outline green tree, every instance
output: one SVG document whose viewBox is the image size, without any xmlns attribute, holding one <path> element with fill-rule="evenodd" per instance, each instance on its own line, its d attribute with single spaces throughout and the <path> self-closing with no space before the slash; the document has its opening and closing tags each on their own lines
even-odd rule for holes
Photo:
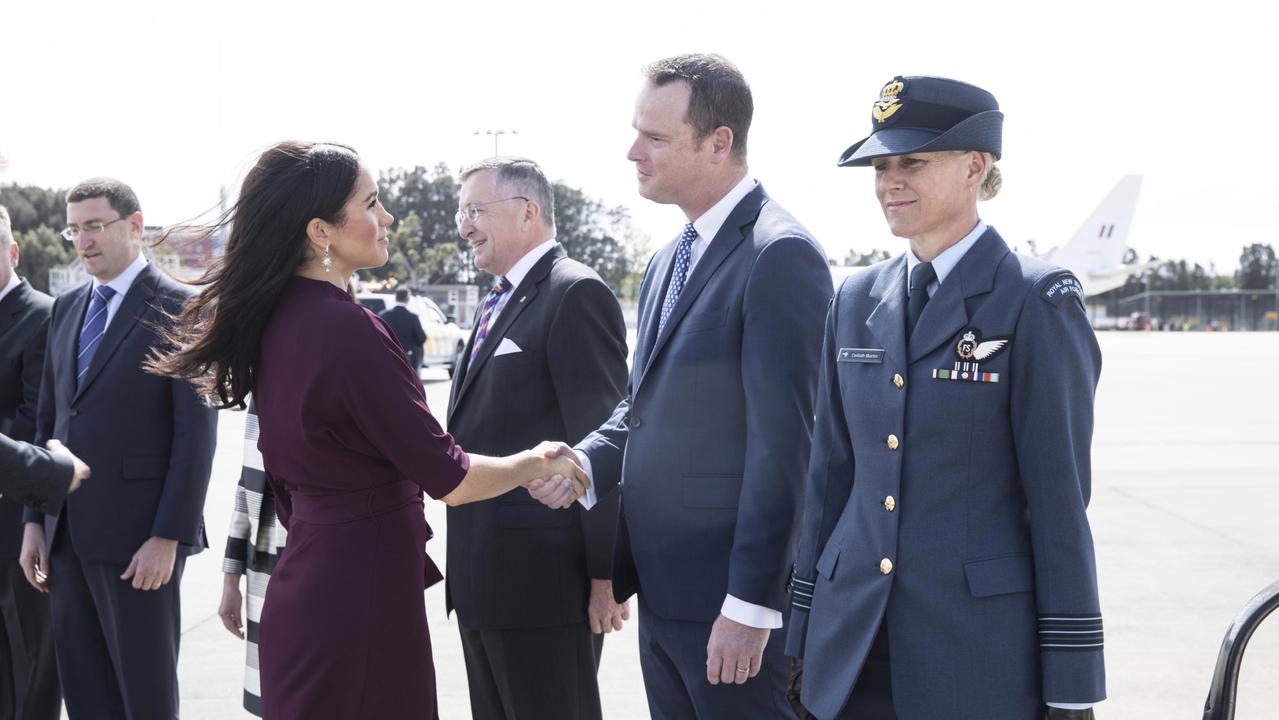
<svg viewBox="0 0 1279 720">
<path fill-rule="evenodd" d="M 1275 288 L 1275 283 L 1277 266 L 1275 249 L 1269 244 L 1254 243 L 1243 248 L 1240 258 L 1240 267 L 1236 273 L 1237 287 L 1244 290 L 1263 290 Z"/>
<path fill-rule="evenodd" d="M 9 211 L 14 232 L 16 233 L 35 229 L 43 225 L 53 229 L 60 229 L 65 226 L 66 208 L 65 202 L 66 190 L 58 190 L 12 184 L 0 187 L 0 204 L 6 207 Z"/>
<path fill-rule="evenodd" d="M 854 249 L 850 249 L 844 259 L 843 265 L 847 267 L 865 267 L 889 259 L 891 256 L 889 252 L 885 250 L 874 249 L 867 253 L 862 253 Z"/>
<path fill-rule="evenodd" d="M 69 263 L 75 258 L 75 253 L 70 244 L 66 243 L 61 236 L 47 225 L 42 224 L 37 228 L 15 233 L 14 237 L 19 247 L 20 256 L 18 274 L 28 279 L 33 288 L 47 293 L 49 289 L 49 269 Z"/>
<path fill-rule="evenodd" d="M 553 186 L 556 210 L 556 236 L 569 256 L 594 269 L 615 293 L 620 293 L 642 260 L 641 255 L 646 251 L 635 239 L 628 210 L 621 206 L 608 208 L 600 201 L 587 195 L 583 191 L 557 181 Z"/>
<path fill-rule="evenodd" d="M 390 260 L 385 267 L 363 272 L 367 278 L 390 279 L 419 286 L 429 284 L 476 284 L 487 289 L 494 279 L 473 266 L 468 245 L 459 235 L 455 222 L 460 186 L 445 164 L 441 163 L 432 168 L 392 169 L 382 173 L 380 183 L 382 204 L 397 218 L 388 236 Z M 628 282 L 642 258 L 643 248 L 635 239 L 628 212 L 624 207 L 610 208 L 576 188 L 558 182 L 553 184 L 556 209 L 557 238 L 570 256 L 595 269 L 616 293 L 633 284 Z"/>
</svg>

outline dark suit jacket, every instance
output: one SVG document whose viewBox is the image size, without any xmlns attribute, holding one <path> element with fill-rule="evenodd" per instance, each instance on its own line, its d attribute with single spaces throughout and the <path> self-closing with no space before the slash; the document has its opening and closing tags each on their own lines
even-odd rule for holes
<svg viewBox="0 0 1279 720">
<path fill-rule="evenodd" d="M 140 546 L 152 536 L 179 540 L 179 554 L 195 553 L 207 546 L 202 514 L 216 440 L 216 412 L 203 404 L 191 383 L 150 374 L 141 365 L 158 341 L 155 326 L 178 312 L 188 293 L 149 264 L 137 277 L 107 329 L 78 391 L 76 384 L 77 343 L 93 283 L 89 283 L 58 298 L 53 305 L 37 420 L 37 445 L 53 437 L 61 440 L 92 468 L 93 478 L 63 506 L 74 516 L 69 528 L 77 553 L 83 561 L 127 564 Z M 47 541 L 51 544 L 60 515 L 43 516 L 28 509 L 26 522 L 44 521 Z"/>
<path fill-rule="evenodd" d="M 944 717 L 1037 718 L 1044 702 L 1091 703 L 1105 698 L 1101 624 L 1092 540 L 1085 511 L 1089 498 L 1093 399 L 1102 359 L 1083 307 L 1081 285 L 1068 271 L 1013 253 L 992 228 L 968 250 L 928 303 L 909 342 L 905 339 L 906 263 L 904 256 L 873 266 L 841 285 L 827 323 L 821 384 L 786 652 L 804 658 L 803 704 L 820 717 L 834 716 L 844 706 L 882 619 L 892 658 L 892 686 L 897 716 L 903 720 Z M 992 344 L 973 354 L 960 343 Z"/>
<path fill-rule="evenodd" d="M 471 366 L 467 365 L 474 333 L 454 378 L 447 428 L 467 451 L 490 455 L 505 455 L 531 448 L 544 439 L 576 443 L 603 421 L 623 395 L 626 375 L 626 329 L 617 299 L 593 270 L 569 258 L 558 245 L 538 261 L 513 293 L 494 323 Z M 548 509 L 532 499 L 524 489 L 519 488 L 501 497 L 448 509 L 447 603 L 465 627 L 480 629 L 543 627 L 585 622 L 590 578 L 609 579 L 616 504 L 586 512 L 577 503 L 570 509 Z M 505 338 L 519 347 L 521 352 L 493 356 Z"/>
<path fill-rule="evenodd" d="M 59 506 L 67 494 L 72 478 L 74 467 L 70 460 L 57 456 L 41 448 L 0 435 L 0 491 L 11 504 L 19 503 L 38 510 Z"/>
<path fill-rule="evenodd" d="M 809 451 L 822 324 L 833 286 L 823 251 L 801 225 L 757 186 L 736 206 L 691 273 L 661 335 L 657 331 L 660 311 L 673 269 L 676 241 L 656 253 L 641 284 L 638 337 L 628 394 L 605 425 L 583 442 L 600 492 L 623 481 L 620 525 L 615 552 L 614 591 L 619 600 L 639 590 L 652 611 L 664 618 L 708 622 L 717 618 L 726 595 L 781 611 L 798 528 L 802 482 Z"/>
<path fill-rule="evenodd" d="M 421 367 L 423 356 L 423 344 L 427 338 L 418 317 L 407 308 L 398 304 L 383 311 L 379 315 L 391 328 L 396 338 L 408 357 L 411 365 L 415 369 Z"/>
<path fill-rule="evenodd" d="M 31 442 L 35 435 L 35 420 L 49 316 L 53 302 L 51 297 L 34 289 L 24 281 L 0 301 L 0 433 L 15 440 Z M 18 503 L 5 498 L 0 500 L 0 559 L 17 559 L 22 541 L 22 509 Z"/>
</svg>

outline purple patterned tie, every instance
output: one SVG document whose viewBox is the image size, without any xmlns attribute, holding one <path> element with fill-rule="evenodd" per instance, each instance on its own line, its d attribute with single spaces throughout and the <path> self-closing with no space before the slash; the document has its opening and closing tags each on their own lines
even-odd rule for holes
<svg viewBox="0 0 1279 720">
<path fill-rule="evenodd" d="M 473 362 L 487 334 L 493 314 L 502 296 L 512 288 L 510 283 L 504 275 L 500 281 L 489 293 L 482 307 L 482 312 L 468 363 Z"/>
<path fill-rule="evenodd" d="M 674 269 L 661 310 L 658 332 L 659 336 L 668 318 L 685 286 L 691 262 L 691 255 L 692 245 L 698 236 L 693 224 L 689 223 L 685 227 L 676 249 Z"/>
</svg>

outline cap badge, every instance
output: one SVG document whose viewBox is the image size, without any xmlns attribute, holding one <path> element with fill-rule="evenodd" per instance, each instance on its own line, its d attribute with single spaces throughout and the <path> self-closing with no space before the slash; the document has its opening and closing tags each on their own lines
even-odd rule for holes
<svg viewBox="0 0 1279 720">
<path fill-rule="evenodd" d="M 899 94 L 905 89 L 902 80 L 894 80 L 882 89 L 880 98 L 874 104 L 872 108 L 872 115 L 877 122 L 883 123 L 903 106 L 898 98 Z"/>
</svg>

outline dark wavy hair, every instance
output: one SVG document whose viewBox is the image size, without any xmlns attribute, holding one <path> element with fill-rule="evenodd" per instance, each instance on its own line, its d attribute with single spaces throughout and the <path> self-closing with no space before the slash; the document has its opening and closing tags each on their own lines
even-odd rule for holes
<svg viewBox="0 0 1279 720">
<path fill-rule="evenodd" d="M 210 233 L 231 227 L 223 256 L 215 261 L 203 276 L 190 283 L 203 289 L 189 300 L 165 334 L 166 348 L 155 353 L 146 365 L 153 373 L 194 380 L 202 393 L 217 399 L 216 408 L 246 408 L 246 396 L 252 391 L 260 358 L 262 333 L 286 284 L 307 258 L 307 224 L 316 217 L 339 226 L 344 220 L 344 206 L 354 191 L 361 161 L 353 148 L 335 143 L 281 142 L 263 152 L 245 178 L 236 205 L 200 231 Z M 189 232 L 192 226 L 169 229 L 168 233 Z"/>
</svg>

